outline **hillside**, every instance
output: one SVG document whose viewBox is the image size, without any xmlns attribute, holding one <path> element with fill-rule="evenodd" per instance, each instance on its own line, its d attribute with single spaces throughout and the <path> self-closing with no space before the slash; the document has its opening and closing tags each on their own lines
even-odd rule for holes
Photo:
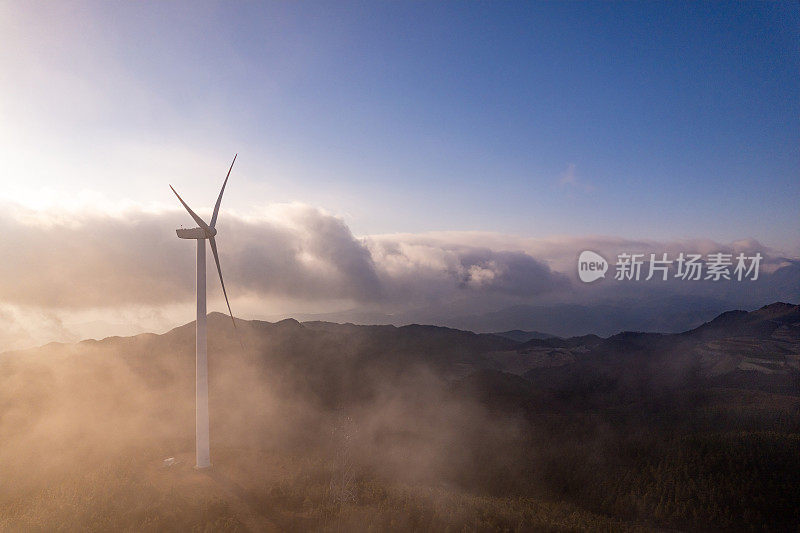
<svg viewBox="0 0 800 533">
<path fill-rule="evenodd" d="M 431 326 L 369 326 L 288 320 L 275 323 L 237 320 L 243 349 L 226 315 L 209 314 L 209 349 L 213 468 L 208 472 L 193 472 L 194 323 L 185 324 L 162 335 L 147 334 L 49 346 L 0 355 L 0 529 L 224 529 L 243 530 L 516 530 L 782 529 L 800 521 L 800 311 L 797 305 L 777 303 L 749 313 L 735 310 L 681 334 L 624 333 L 605 338 L 594 336 L 516 340 L 505 337 Z M 176 465 L 164 467 L 166 457 L 176 457 Z"/>
</svg>

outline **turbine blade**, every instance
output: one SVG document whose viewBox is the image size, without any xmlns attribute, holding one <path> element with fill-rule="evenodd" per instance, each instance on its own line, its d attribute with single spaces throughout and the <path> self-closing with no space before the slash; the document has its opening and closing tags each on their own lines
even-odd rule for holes
<svg viewBox="0 0 800 533">
<path fill-rule="evenodd" d="M 209 226 L 189 207 L 175 190 L 170 184 L 170 187 L 182 204 L 186 209 L 192 217 L 198 224 L 202 228 L 207 232 L 209 232 Z"/>
<path fill-rule="evenodd" d="M 234 158 L 224 181 L 222 187 L 215 205 L 210 225 L 211 228 L 215 227 L 216 222 L 223 194 L 234 163 L 238 154 L 235 154 Z"/>
<path fill-rule="evenodd" d="M 211 247 L 220 279 L 223 292 L 230 315 L 233 324 L 238 336 L 238 328 L 237 328 L 228 299 L 221 270 L 221 268 L 215 238 L 211 236 L 210 241 Z"/>
</svg>

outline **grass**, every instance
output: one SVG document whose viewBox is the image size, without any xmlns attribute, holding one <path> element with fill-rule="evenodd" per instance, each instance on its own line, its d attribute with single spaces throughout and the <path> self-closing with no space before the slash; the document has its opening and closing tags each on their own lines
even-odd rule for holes
<svg viewBox="0 0 800 533">
<path fill-rule="evenodd" d="M 402 485 L 361 477 L 354 481 L 352 501 L 343 502 L 331 497 L 330 480 L 335 475 L 330 464 L 322 460 L 232 449 L 215 452 L 215 465 L 209 471 L 196 471 L 191 466 L 191 455 L 182 454 L 178 465 L 166 469 L 156 457 L 139 456 L 121 459 L 89 469 L 80 475 L 52 476 L 48 485 L 0 502 L 0 529 L 6 531 L 271 531 L 575 531 L 587 529 L 613 531 L 638 531 L 643 527 L 606 517 L 565 502 L 519 497 L 494 497 L 469 494 L 455 487 Z"/>
</svg>

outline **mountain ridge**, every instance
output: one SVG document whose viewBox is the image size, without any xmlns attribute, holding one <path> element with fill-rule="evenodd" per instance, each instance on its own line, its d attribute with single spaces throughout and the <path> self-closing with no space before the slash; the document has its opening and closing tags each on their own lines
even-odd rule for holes
<svg viewBox="0 0 800 533">
<path fill-rule="evenodd" d="M 280 328 L 313 329 L 321 329 L 339 326 L 356 329 L 381 328 L 390 328 L 396 330 L 443 331 L 460 332 L 486 338 L 490 337 L 506 339 L 526 347 L 539 346 L 556 348 L 579 344 L 593 344 L 601 340 L 622 339 L 643 334 L 665 336 L 689 336 L 701 334 L 710 335 L 732 326 L 752 328 L 760 324 L 768 330 L 773 330 L 783 325 L 791 327 L 800 327 L 800 305 L 784 302 L 774 302 L 752 311 L 736 310 L 724 311 L 711 320 L 691 329 L 675 333 L 665 333 L 642 331 L 624 331 L 604 337 L 593 333 L 577 336 L 561 337 L 534 331 L 512 330 L 504 332 L 481 333 L 470 330 L 439 325 L 414 323 L 397 326 L 392 324 L 355 324 L 351 322 L 341 322 L 314 320 L 300 322 L 292 317 L 272 322 L 256 319 L 235 318 L 237 324 L 250 325 L 266 329 Z M 128 336 L 111 336 L 100 339 L 84 339 L 74 342 L 51 342 L 39 346 L 17 350 L 8 350 L 0 353 L 25 352 L 53 346 L 66 346 L 87 343 L 100 343 L 117 339 L 129 339 L 168 335 L 176 332 L 194 330 L 195 320 L 174 327 L 163 333 L 145 332 Z M 218 327 L 220 322 L 230 323 L 229 315 L 216 311 L 207 314 L 208 321 Z M 513 339 L 516 333 L 538 336 L 524 341 Z"/>
</svg>

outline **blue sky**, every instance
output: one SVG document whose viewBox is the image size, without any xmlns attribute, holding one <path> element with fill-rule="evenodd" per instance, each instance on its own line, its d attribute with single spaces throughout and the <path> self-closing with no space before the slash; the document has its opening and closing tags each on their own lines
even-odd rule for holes
<svg viewBox="0 0 800 533">
<path fill-rule="evenodd" d="M 789 252 L 799 250 L 800 63 L 797 4 L 571 3 L 279 3 L 275 4 L 185 3 L 6 3 L 0 9 L 8 43 L 1 52 L 5 158 L 17 161 L 6 197 L 29 198 L 44 189 L 60 200 L 76 191 L 116 201 L 171 202 L 165 182 L 172 181 L 197 203 L 209 203 L 233 152 L 240 152 L 238 184 L 230 189 L 229 207 L 245 211 L 270 202 L 302 201 L 343 216 L 356 234 L 479 229 L 528 236 L 605 234 L 636 238 L 708 238 L 724 241 L 750 237 Z"/>
</svg>

